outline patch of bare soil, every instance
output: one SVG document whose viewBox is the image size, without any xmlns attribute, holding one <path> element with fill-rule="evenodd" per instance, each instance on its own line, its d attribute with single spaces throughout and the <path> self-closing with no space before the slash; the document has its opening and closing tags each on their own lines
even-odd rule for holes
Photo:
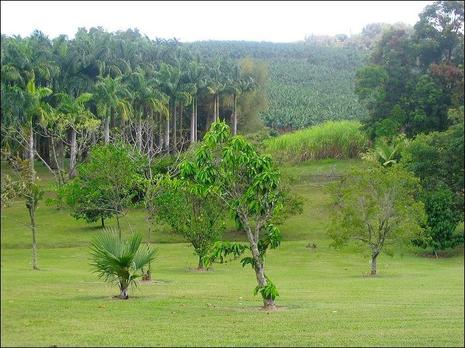
<svg viewBox="0 0 465 348">
<path fill-rule="evenodd" d="M 120 300 L 128 300 L 129 298 L 130 297 L 124 298 L 119 297 L 121 296 L 116 295 L 111 297 L 113 298 L 111 299 Z"/>
</svg>

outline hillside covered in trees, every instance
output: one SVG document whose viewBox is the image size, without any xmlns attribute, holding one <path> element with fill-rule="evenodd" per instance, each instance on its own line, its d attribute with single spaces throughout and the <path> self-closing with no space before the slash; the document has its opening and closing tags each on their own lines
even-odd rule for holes
<svg viewBox="0 0 465 348">
<path fill-rule="evenodd" d="M 367 50 L 361 47 L 338 40 L 328 41 L 319 41 L 315 38 L 310 38 L 305 41 L 293 43 L 285 43 L 222 41 L 197 42 L 189 45 L 198 50 L 205 56 L 209 54 L 221 55 L 236 59 L 241 59 L 248 57 L 258 60 L 267 66 L 269 77 L 268 82 L 265 86 L 266 107 L 260 114 L 262 120 L 266 126 L 281 130 L 296 129 L 317 124 L 327 120 L 350 119 L 361 119 L 366 116 L 366 110 L 360 105 L 354 92 L 353 82 L 356 70 L 363 65 L 367 55 Z"/>
</svg>

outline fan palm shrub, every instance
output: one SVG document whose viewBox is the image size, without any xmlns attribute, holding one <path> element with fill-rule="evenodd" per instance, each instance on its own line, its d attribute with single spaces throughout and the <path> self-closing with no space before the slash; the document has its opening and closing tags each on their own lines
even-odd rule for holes
<svg viewBox="0 0 465 348">
<path fill-rule="evenodd" d="M 104 232 L 96 236 L 91 245 L 91 252 L 93 259 L 92 265 L 100 278 L 108 282 L 113 282 L 119 285 L 120 293 L 118 298 L 123 299 L 128 299 L 128 289 L 130 285 L 137 285 L 136 280 L 143 275 L 143 268 L 149 264 L 155 257 L 155 252 L 149 245 L 141 246 L 142 236 L 136 233 L 131 235 L 127 240 L 122 240 L 115 229 L 110 228 L 106 228 Z"/>
</svg>

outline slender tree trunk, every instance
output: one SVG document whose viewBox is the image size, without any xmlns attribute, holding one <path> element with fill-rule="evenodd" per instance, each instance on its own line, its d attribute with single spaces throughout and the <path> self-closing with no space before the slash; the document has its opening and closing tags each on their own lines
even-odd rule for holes
<svg viewBox="0 0 465 348">
<path fill-rule="evenodd" d="M 63 173 L 63 168 L 58 160 L 55 142 L 53 135 L 50 139 L 50 144 L 52 152 L 54 166 L 53 166 L 55 171 L 56 169 L 58 173 L 57 178 L 58 176 L 58 184 L 59 186 L 63 185 L 65 181 Z"/>
<path fill-rule="evenodd" d="M 76 167 L 77 147 L 77 135 L 76 131 L 73 127 L 71 130 L 71 145 L 70 152 L 69 177 L 72 178 L 76 175 Z"/>
<path fill-rule="evenodd" d="M 258 249 L 257 242 L 253 236 L 250 230 L 246 232 L 251 246 L 251 250 L 252 254 L 255 264 L 254 268 L 258 285 L 261 288 L 267 285 L 267 281 L 265 277 L 265 269 L 263 261 L 260 257 L 260 254 Z M 270 298 L 263 298 L 262 296 L 265 309 L 274 309 L 275 305 L 274 300 Z"/>
<path fill-rule="evenodd" d="M 181 140 L 181 145 L 183 142 L 183 111 L 183 106 L 181 103 L 179 106 L 179 136 Z"/>
<path fill-rule="evenodd" d="M 105 144 L 109 144 L 110 138 L 110 116 L 109 116 L 105 118 L 104 123 L 104 142 Z"/>
<path fill-rule="evenodd" d="M 97 133 L 96 131 L 92 131 L 91 136 L 91 143 L 93 147 L 97 142 Z"/>
<path fill-rule="evenodd" d="M 237 133 L 237 119 L 236 104 L 236 100 L 237 98 L 236 93 L 234 93 L 233 98 L 233 120 L 232 124 L 233 128 L 233 135 L 236 135 Z"/>
<path fill-rule="evenodd" d="M 199 260 L 198 261 L 198 265 L 197 270 L 200 271 L 204 271 L 205 269 L 205 268 L 204 264 L 203 259 L 201 256 L 198 256 Z"/>
<path fill-rule="evenodd" d="M 198 99 L 196 96 L 195 101 L 195 113 L 194 130 L 194 140 L 197 141 L 198 141 Z"/>
<path fill-rule="evenodd" d="M 170 113 L 168 113 L 168 115 L 166 118 L 165 138 L 165 146 L 166 152 L 170 153 Z"/>
<path fill-rule="evenodd" d="M 217 110 L 216 97 L 216 93 L 214 96 L 214 107 L 213 118 L 213 122 L 217 121 L 216 120 Z"/>
<path fill-rule="evenodd" d="M 117 213 L 116 215 L 117 224 L 118 230 L 119 240 L 123 239 L 122 238 L 122 234 L 120 224 L 119 217 Z"/>
<path fill-rule="evenodd" d="M 37 251 L 36 234 L 35 213 L 35 209 L 36 201 L 32 202 L 32 206 L 28 208 L 29 213 L 30 217 L 32 236 L 32 266 L 33 270 L 39 270 L 37 260 Z"/>
<path fill-rule="evenodd" d="M 104 228 L 105 228 L 104 218 L 102 216 L 101 221 L 101 227 Z"/>
<path fill-rule="evenodd" d="M 373 276 L 375 276 L 377 273 L 377 258 L 379 254 L 379 252 L 374 252 L 372 253 L 371 264 L 371 270 L 370 274 Z"/>
<path fill-rule="evenodd" d="M 137 147 L 140 152 L 142 149 L 142 121 L 141 117 L 143 117 L 140 115 L 137 121 L 136 137 Z"/>
<path fill-rule="evenodd" d="M 159 136 L 158 143 L 160 150 L 163 148 L 163 117 L 160 113 L 159 115 L 159 123 L 158 121 L 159 129 Z"/>
<path fill-rule="evenodd" d="M 172 147 L 175 152 L 177 151 L 177 104 L 175 100 L 174 104 L 173 113 L 173 147 Z"/>
<path fill-rule="evenodd" d="M 41 140 L 42 146 L 42 153 L 41 155 L 45 162 L 50 166 L 52 162 L 51 160 L 50 151 L 50 147 L 51 147 L 49 138 L 47 137 L 42 137 L 42 142 Z"/>
<path fill-rule="evenodd" d="M 154 126 L 153 121 L 149 128 L 149 130 L 147 134 L 148 148 L 147 152 L 150 156 L 153 152 L 154 144 L 155 133 L 154 130 Z"/>
<path fill-rule="evenodd" d="M 217 105 L 216 112 L 217 110 L 216 120 L 217 122 L 220 118 L 220 101 L 219 94 L 217 94 Z"/>
<path fill-rule="evenodd" d="M 31 122 L 30 126 L 29 143 L 29 158 L 30 164 L 31 178 L 31 182 L 35 182 L 35 168 L 34 159 L 35 155 L 34 150 L 34 134 L 32 122 Z"/>
<path fill-rule="evenodd" d="M 150 281 L 151 279 L 151 262 L 149 262 L 148 268 L 147 272 L 143 275 L 143 280 Z M 147 236 L 147 247 L 149 247 L 151 238 L 151 225 L 149 220 L 149 226 Z"/>
<path fill-rule="evenodd" d="M 195 142 L 195 107 L 194 98 L 192 101 L 192 112 L 191 116 L 190 133 L 190 142 L 191 144 Z"/>
<path fill-rule="evenodd" d="M 57 150 L 57 158 L 60 168 L 64 169 L 65 168 L 64 163 L 64 157 L 65 159 L 64 150 L 64 145 L 62 140 L 60 139 L 58 139 Z"/>
</svg>

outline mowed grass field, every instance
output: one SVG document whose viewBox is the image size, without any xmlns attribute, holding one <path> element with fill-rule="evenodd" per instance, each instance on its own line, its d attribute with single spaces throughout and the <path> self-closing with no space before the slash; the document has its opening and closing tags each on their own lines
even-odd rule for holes
<svg viewBox="0 0 465 348">
<path fill-rule="evenodd" d="M 156 261 L 152 264 L 153 282 L 141 284 L 130 292 L 128 302 L 111 298 L 118 293 L 117 287 L 98 280 L 89 265 L 89 240 L 100 231 L 98 224 L 90 225 L 74 220 L 67 212 L 42 204 L 37 212 L 40 271 L 31 271 L 30 232 L 27 225 L 27 211 L 20 201 L 2 210 L 1 301 L 1 346 L 315 346 L 464 346 L 464 277 L 463 248 L 452 251 L 445 257 L 438 259 L 420 256 L 418 249 L 407 248 L 397 251 L 393 257 L 382 255 L 379 260 L 379 277 L 368 277 L 369 264 L 367 255 L 352 247 L 342 250 L 331 249 L 325 231 L 328 219 L 329 199 L 325 189 L 327 183 L 357 161 L 314 161 L 282 170 L 294 178 L 293 188 L 305 198 L 304 214 L 290 218 L 281 228 L 284 240 L 280 248 L 270 251 L 266 261 L 267 273 L 279 289 L 278 311 L 266 312 L 260 309 L 260 298 L 251 294 L 257 283 L 250 267 L 242 268 L 238 261 L 214 265 L 213 270 L 202 273 L 195 272 L 196 259 L 190 246 L 162 226 L 156 226 L 150 239 L 158 253 Z M 122 227 L 146 233 L 148 227 L 143 209 L 131 210 L 122 221 Z M 232 230 L 226 233 L 227 239 L 244 240 L 243 236 Z M 51 179 L 39 168 L 45 187 L 51 188 Z M 316 244 L 316 248 L 306 248 L 308 243 Z"/>
</svg>

